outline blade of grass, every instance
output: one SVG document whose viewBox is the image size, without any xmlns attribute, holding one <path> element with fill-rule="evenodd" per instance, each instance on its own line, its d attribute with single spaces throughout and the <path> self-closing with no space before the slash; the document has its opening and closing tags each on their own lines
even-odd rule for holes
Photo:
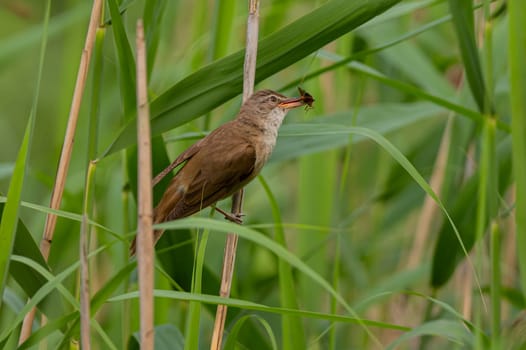
<svg viewBox="0 0 526 350">
<path fill-rule="evenodd" d="M 82 222 L 82 217 L 80 214 L 68 212 L 67 211 L 50 209 L 49 207 L 22 201 L 21 206 L 50 215 L 53 215 L 78 222 Z M 112 234 L 116 239 L 121 239 L 120 235 L 114 231 L 90 219 L 88 219 L 89 224 L 101 229 Z M 7 203 L 7 198 L 3 196 L 0 196 L 0 203 Z"/>
<path fill-rule="evenodd" d="M 470 251 L 475 241 L 475 229 L 473 224 L 477 219 L 476 215 L 477 203 L 477 187 L 480 176 L 477 172 L 467 179 L 461 188 L 457 188 L 454 195 L 454 199 L 450 204 L 450 212 L 453 220 L 457 225 L 463 241 L 467 250 Z M 433 264 L 431 280 L 431 284 L 434 288 L 438 288 L 442 286 L 451 278 L 456 266 L 462 259 L 464 254 L 456 243 L 458 239 L 455 234 L 447 224 L 443 224 L 434 249 L 433 258 Z M 510 139 L 505 139 L 498 144 L 496 160 L 498 159 L 498 173 L 499 182 L 497 191 L 502 194 L 511 183 L 510 174 L 512 172 L 511 151 Z M 488 224 L 487 217 L 484 224 Z"/>
<path fill-rule="evenodd" d="M 57 289 L 68 302 L 77 310 L 79 309 L 79 305 L 74 296 L 62 285 L 62 281 L 76 271 L 79 266 L 78 262 L 70 266 L 60 273 L 55 276 L 53 275 L 39 264 L 27 258 L 18 256 L 12 256 L 11 259 L 27 265 L 45 277 L 47 281 L 35 294 L 24 307 L 20 312 L 3 331 L 0 335 L 0 342 L 6 339 L 23 320 L 25 323 L 25 315 L 31 310 L 41 301 L 54 290 Z"/>
<path fill-rule="evenodd" d="M 187 35 L 189 35 L 195 49 L 191 50 L 190 69 L 193 71 L 204 65 L 206 56 L 206 45 L 204 45 L 209 39 L 206 30 L 209 22 L 210 8 L 209 3 L 202 1 L 196 1 L 191 8 L 190 16 L 192 17 L 192 21 L 189 23 L 190 27 Z"/>
<path fill-rule="evenodd" d="M 526 153 L 526 65 L 524 65 L 524 57 L 526 57 L 526 32 L 524 29 L 524 19 L 521 14 L 526 13 L 526 2 L 521 0 L 510 0 L 508 3 L 509 25 L 508 29 L 509 41 L 508 59 L 510 72 L 510 91 L 512 118 L 513 168 L 516 184 L 516 197 L 515 220 L 517 240 L 516 246 L 518 251 L 518 255 L 520 275 L 520 282 L 523 294 L 526 295 L 526 160 L 524 156 Z"/>
<path fill-rule="evenodd" d="M 163 324 L 155 327 L 155 350 L 183 350 L 184 346 L 184 338 L 182 334 L 178 328 L 172 324 Z M 140 350 L 140 341 L 138 332 L 133 334 L 134 335 L 129 338 L 127 350 Z"/>
<path fill-rule="evenodd" d="M 489 113 L 493 109 L 487 99 L 486 88 L 480 62 L 479 55 L 475 38 L 473 8 L 473 1 L 469 0 L 449 0 L 449 6 L 452 17 L 453 23 L 457 38 L 459 42 L 460 50 L 468 83 L 472 94 L 476 102 L 480 112 Z"/>
<path fill-rule="evenodd" d="M 450 96 L 454 95 L 454 88 L 448 80 L 444 73 L 436 64 L 433 56 L 426 53 L 419 41 L 411 40 L 404 40 L 386 50 L 379 53 L 380 58 L 386 61 L 396 75 L 403 77 L 413 84 L 434 95 L 443 96 Z M 388 21 L 356 32 L 365 38 L 375 48 L 383 42 L 395 40 L 406 33 L 406 29 L 407 25 L 402 21 Z"/>
<path fill-rule="evenodd" d="M 451 97 L 445 98 L 431 94 L 415 86 L 398 80 L 392 79 L 371 67 L 359 62 L 351 62 L 346 65 L 352 70 L 363 74 L 402 91 L 409 93 L 421 98 L 432 102 L 449 109 L 461 115 L 469 118 L 478 123 L 482 122 L 483 118 L 482 114 L 467 108 L 461 105 L 456 104 L 450 101 L 455 99 Z M 497 121 L 497 126 L 501 131 L 510 132 L 510 126 L 500 121 Z M 334 60 L 341 60 L 342 58 L 333 54 Z"/>
<path fill-rule="evenodd" d="M 122 105 L 124 112 L 124 116 L 129 116 L 135 112 L 136 102 L 135 88 L 136 82 L 135 62 L 132 51 L 124 26 L 122 18 L 117 5 L 116 0 L 108 0 L 108 6 L 111 17 L 114 41 L 118 61 L 120 90 Z"/>
<path fill-rule="evenodd" d="M 495 156 L 495 135 L 496 131 L 494 119 L 489 116 L 484 119 L 481 145 L 480 168 L 478 180 L 476 217 L 475 228 L 475 244 L 480 243 L 475 250 L 475 255 L 478 262 L 479 274 L 483 273 L 484 254 L 483 237 L 490 219 L 498 213 L 491 213 L 492 206 L 491 203 L 497 203 L 498 193 L 498 186 L 494 180 L 498 169 Z M 473 301 L 475 318 L 477 324 L 481 324 L 482 320 L 482 311 L 489 311 L 484 298 Z M 485 308 L 480 308 L 481 303 Z"/>
<path fill-rule="evenodd" d="M 400 0 L 332 0 L 312 12 L 260 41 L 259 45 L 256 74 L 256 83 L 285 68 L 328 43 L 383 12 Z M 152 134 L 156 135 L 181 125 L 202 115 L 239 94 L 242 84 L 242 71 L 238 68 L 242 66 L 244 51 L 238 51 L 197 71 L 176 84 L 152 102 L 151 108 L 152 116 Z M 104 157 L 111 153 L 135 144 L 135 124 L 129 121 L 106 150 L 100 157 Z"/>
<path fill-rule="evenodd" d="M 282 162 L 298 158 L 302 156 L 349 145 L 349 135 L 344 133 L 338 134 L 326 134 L 334 129 L 335 125 L 346 126 L 352 126 L 352 111 L 343 111 L 330 115 L 322 115 L 305 123 L 287 124 L 281 127 L 277 144 L 272 156 L 269 162 Z M 357 125 L 373 130 L 383 135 L 399 132 L 406 128 L 432 118 L 443 118 L 439 115 L 444 114 L 444 110 L 428 103 L 394 104 L 387 103 L 360 108 Z M 353 145 L 362 142 L 365 138 L 360 135 L 353 135 L 352 140 Z M 394 114 L 398 118 L 393 118 Z"/>
<path fill-rule="evenodd" d="M 360 72 L 398 89 L 415 95 L 440 105 L 471 119 L 480 124 L 482 120 L 482 115 L 465 107 L 451 102 L 447 99 L 434 95 L 428 93 L 409 84 L 389 78 L 371 68 L 356 62 L 349 64 L 351 69 Z M 510 133 L 510 126 L 497 119 L 496 124 L 498 129 Z"/>
<path fill-rule="evenodd" d="M 229 333 L 224 345 L 224 350 L 233 350 L 237 349 L 236 345 L 237 338 L 240 336 L 242 327 L 247 323 L 250 324 L 249 320 L 255 320 L 263 327 L 269 338 L 271 344 L 271 348 L 275 350 L 279 349 L 276 341 L 275 336 L 269 323 L 263 318 L 259 316 L 255 315 L 245 315 L 237 320 Z"/>
<path fill-rule="evenodd" d="M 468 250 L 452 218 L 443 203 L 422 176 L 403 154 L 386 139 L 383 136 L 372 130 L 360 127 L 354 127 L 331 125 L 332 126 L 324 125 L 326 129 L 322 131 L 319 129 L 316 131 L 301 133 L 297 133 L 298 136 L 305 135 L 319 135 L 324 132 L 327 135 L 334 135 L 354 133 L 371 139 L 374 141 L 392 156 L 407 172 L 413 179 L 437 204 L 446 217 L 453 231 L 454 236 L 460 247 L 460 250 L 467 260 L 470 267 L 473 271 L 478 289 L 481 290 L 479 279 L 468 254 Z"/>
<path fill-rule="evenodd" d="M 90 101 L 89 123 L 88 140 L 87 161 L 94 160 L 96 157 L 98 145 L 99 121 L 101 105 L 103 71 L 104 65 L 104 53 L 103 49 L 106 33 L 106 27 L 97 28 L 95 43 L 95 49 L 93 63 L 93 77 Z"/>
<path fill-rule="evenodd" d="M 490 1 L 484 1 L 484 23 L 484 37 L 483 46 L 485 82 L 487 86 L 478 86 L 483 90 L 476 92 L 483 95 L 478 98 L 483 98 L 483 111 L 487 114 L 483 132 L 481 163 L 481 173 L 486 173 L 485 183 L 481 181 L 479 191 L 485 186 L 487 193 L 487 201 L 479 201 L 479 206 L 486 206 L 486 214 L 491 224 L 485 225 L 486 230 L 489 226 L 490 244 L 489 258 L 491 262 L 491 276 L 489 280 L 490 287 L 491 339 L 491 349 L 501 349 L 500 340 L 500 288 L 500 261 L 499 257 L 500 249 L 497 220 L 500 196 L 498 182 L 498 162 L 496 152 L 496 133 L 495 120 L 499 118 L 495 111 L 494 107 L 493 58 L 493 22 L 490 11 Z M 484 222 L 482 218 L 477 218 L 477 227 Z M 483 261 L 481 258 L 479 266 L 482 274 Z M 484 79 L 480 70 L 478 80 Z M 478 252 L 484 252 L 482 244 Z M 469 69 L 474 70 L 478 66 L 474 66 Z M 483 232 L 478 232 L 480 238 Z M 477 50 L 471 54 L 478 54 Z M 485 305 L 484 298 L 481 302 Z M 482 336 L 477 333 L 478 338 Z"/>
<path fill-rule="evenodd" d="M 388 329 L 392 329 L 402 331 L 410 331 L 410 327 L 365 319 L 360 318 L 309 311 L 289 309 L 268 306 L 240 299 L 228 298 L 224 298 L 217 296 L 174 291 L 170 290 L 155 290 L 154 295 L 158 298 L 166 298 L 184 301 L 198 301 L 202 303 L 213 304 L 225 304 L 229 306 L 249 310 L 253 310 L 271 313 L 281 314 L 285 313 L 302 317 L 306 317 L 331 321 L 348 323 L 353 324 L 362 324 L 371 327 L 376 327 Z M 116 296 L 108 300 L 110 302 L 118 302 L 138 298 L 138 292 L 131 292 Z"/>
<path fill-rule="evenodd" d="M 147 75 L 150 76 L 154 66 L 161 32 L 163 15 L 165 12 L 166 4 L 166 0 L 149 0 L 145 2 L 143 14 L 145 31 L 145 35 L 147 55 Z"/>
<path fill-rule="evenodd" d="M 198 234 L 198 238 L 196 246 L 196 252 L 195 267 L 193 271 L 191 293 L 202 294 L 202 287 L 203 271 L 209 234 L 209 230 L 203 230 L 203 232 Z M 184 348 L 189 350 L 198 348 L 200 337 L 201 302 L 190 302 L 189 307 L 186 330 Z M 211 215 L 214 213 L 211 210 Z"/>
<path fill-rule="evenodd" d="M 41 44 L 35 89 L 32 105 L 22 142 L 19 150 L 10 181 L 6 203 L 0 220 L 0 311 L 2 307 L 2 298 L 9 271 L 10 260 L 17 230 L 19 212 L 23 185 L 29 160 L 29 152 L 31 145 L 37 110 L 44 64 L 44 60 L 47 47 L 48 33 L 48 28 L 50 15 L 51 1 L 47 0 L 43 23 L 43 34 Z"/>
<path fill-rule="evenodd" d="M 463 324 L 457 321 L 446 320 L 444 319 L 438 319 L 440 320 L 429 321 L 418 326 L 403 335 L 389 345 L 386 349 L 391 350 L 399 348 L 401 344 L 415 337 L 420 337 L 427 335 L 439 336 L 445 338 L 450 342 L 458 346 L 464 347 L 468 347 L 473 344 L 473 336 L 468 332 Z"/>
<path fill-rule="evenodd" d="M 29 337 L 24 343 L 20 344 L 17 350 L 23 350 L 31 348 L 32 346 L 36 346 L 52 334 L 58 330 L 62 329 L 68 325 L 78 314 L 74 312 L 58 318 L 53 319 L 47 322 L 46 325 L 40 328 Z"/>
<path fill-rule="evenodd" d="M 94 315 L 105 304 L 107 300 L 123 282 L 127 280 L 132 272 L 136 267 L 136 260 L 127 264 L 110 279 L 105 281 L 104 285 L 94 296 L 91 301 L 91 311 Z M 64 333 L 63 340 L 56 348 L 60 349 L 64 348 L 71 338 L 77 335 L 79 331 L 79 313 L 74 311 L 71 315 L 75 317 L 74 321 L 63 325 L 59 324 L 58 329 L 63 329 L 65 325 L 68 327 Z M 27 341 L 29 343 L 34 335 L 36 339 L 38 339 L 47 335 L 53 332 L 53 329 L 46 329 L 42 328 L 33 334 Z"/>
<path fill-rule="evenodd" d="M 283 315 L 282 322 L 282 340 L 281 349 L 302 349 L 306 348 L 305 335 L 301 318 L 291 315 Z M 278 261 L 278 269 L 280 300 L 282 307 L 292 309 L 298 309 L 298 305 L 296 291 L 294 284 L 294 278 L 291 267 L 280 258 Z M 273 220 L 275 227 L 275 238 L 276 242 L 286 248 L 286 241 L 279 207 L 277 201 L 265 179 L 260 175 L 258 178 L 266 194 L 272 210 Z"/>
<path fill-rule="evenodd" d="M 101 346 L 102 348 L 112 350 L 119 350 L 115 344 L 113 342 L 102 326 L 97 322 L 94 320 L 92 320 L 92 328 L 95 330 L 102 341 Z"/>
<path fill-rule="evenodd" d="M 197 228 L 212 229 L 218 232 L 226 233 L 235 231 L 238 236 L 248 240 L 268 249 L 285 261 L 309 277 L 337 300 L 349 314 L 359 320 L 358 315 L 342 296 L 320 275 L 296 256 L 292 254 L 280 244 L 275 242 L 269 238 L 254 230 L 241 225 L 202 218 L 187 218 L 155 225 L 154 228 Z M 381 344 L 377 337 L 367 328 L 367 325 L 358 321 L 360 325 L 371 339 L 377 346 L 381 347 Z"/>
<path fill-rule="evenodd" d="M 88 250 L 89 234 L 90 227 L 88 223 L 88 217 L 91 206 L 92 187 L 93 185 L 96 166 L 92 161 L 88 165 L 85 182 L 85 188 L 83 206 L 82 222 L 81 223 L 79 245 L 79 255 L 80 269 L 79 273 L 80 285 L 79 297 L 80 301 L 80 320 L 81 324 L 80 341 L 83 349 L 89 350 L 91 349 L 90 314 L 90 295 L 89 272 Z"/>
<path fill-rule="evenodd" d="M 56 275 L 52 275 L 48 270 L 32 260 L 21 256 L 12 256 L 12 260 L 26 265 L 39 273 L 46 279 L 46 283 L 37 291 L 33 297 L 24 307 L 19 314 L 0 334 L 0 342 L 4 341 L 23 320 L 25 321 L 24 315 L 55 290 L 61 293 L 64 299 L 68 301 L 70 305 L 72 305 L 75 311 L 78 314 L 80 306 L 74 296 L 66 289 L 62 283 L 63 280 L 71 276 L 80 267 L 80 262 L 75 262 Z M 97 327 L 103 336 L 107 338 L 107 336 L 95 319 L 91 319 L 91 327 Z M 90 253 L 88 257 L 90 258 L 97 255 L 108 247 L 101 247 Z M 108 283 L 113 287 L 115 284 Z M 130 265 L 124 268 L 129 269 Z M 106 288 L 101 289 L 107 292 Z M 98 292 L 96 296 L 100 296 Z M 133 266 L 135 264 L 129 264 Z"/>
<path fill-rule="evenodd" d="M 212 30 L 210 34 L 212 39 L 209 45 L 206 61 L 204 62 L 209 63 L 227 55 L 230 42 L 232 37 L 232 33 L 235 23 L 232 19 L 235 18 L 236 0 L 221 0 L 215 2 L 214 9 L 212 16 Z M 211 113 L 207 113 L 204 119 L 203 127 L 206 130 L 210 129 Z"/>
<path fill-rule="evenodd" d="M 484 20 L 484 31 L 483 54 L 484 71 L 485 83 L 487 87 L 485 98 L 484 110 L 486 114 L 495 114 L 495 111 L 493 107 L 495 103 L 494 66 L 493 52 L 494 52 L 493 38 L 494 20 L 491 13 L 492 1 L 490 0 L 483 0 Z"/>
<path fill-rule="evenodd" d="M 491 276 L 490 288 L 491 300 L 491 350 L 497 350 L 502 348 L 501 343 L 501 300 L 502 296 L 501 291 L 501 275 L 500 271 L 501 259 L 500 250 L 501 250 L 499 226 L 495 221 L 491 226 L 490 239 Z"/>
<path fill-rule="evenodd" d="M 235 15 L 237 0 L 221 0 L 215 2 L 214 16 L 213 21 L 213 39 L 210 44 L 209 55 L 211 60 L 216 60 L 224 56 L 228 53 L 234 27 L 234 21 L 231 20 Z"/>
<path fill-rule="evenodd" d="M 37 244 L 29 231 L 23 221 L 19 219 L 13 249 L 12 254 L 26 257 L 38 263 L 49 271 L 47 264 L 41 254 Z M 9 273 L 14 280 L 18 283 L 29 297 L 33 296 L 46 281 L 42 276 L 32 269 L 23 264 L 14 261 L 10 261 Z M 49 318 L 55 318 L 60 316 L 64 311 L 64 306 L 62 300 L 58 294 L 54 292 L 45 299 L 37 308 Z M 4 208 L 4 203 L 0 203 L 0 217 Z"/>
<path fill-rule="evenodd" d="M 326 72 L 333 70 L 352 61 L 362 59 L 373 54 L 384 50 L 421 34 L 451 20 L 451 16 L 449 15 L 423 25 L 415 30 L 407 32 L 394 39 L 388 41 L 373 47 L 356 52 L 351 55 L 336 62 L 331 65 L 325 66 L 314 71 L 301 78 L 294 80 L 283 87 L 279 90 L 287 90 L 298 86 L 301 82 L 306 81 L 319 76 Z"/>
<path fill-rule="evenodd" d="M 1 216 L 0 227 L 0 295 L 3 295 L 4 289 L 6 284 L 9 271 L 10 258 L 12 251 L 17 229 L 18 219 L 22 190 L 28 162 L 28 151 L 30 147 L 34 125 L 35 112 L 32 112 L 28 121 L 21 147 L 20 147 L 13 174 L 11 179 L 7 196 L 7 202 Z M 36 111 L 36 105 L 32 107 L 32 111 Z M 0 310 L 2 306 L 2 298 L 0 298 Z"/>
</svg>

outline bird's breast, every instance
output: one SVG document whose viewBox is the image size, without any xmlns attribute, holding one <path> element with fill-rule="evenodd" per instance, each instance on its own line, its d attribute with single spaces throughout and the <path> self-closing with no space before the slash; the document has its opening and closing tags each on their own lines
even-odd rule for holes
<svg viewBox="0 0 526 350">
<path fill-rule="evenodd" d="M 256 152 L 256 161 L 255 168 L 258 173 L 268 160 L 275 146 L 276 142 L 277 132 L 265 132 L 254 145 Z"/>
</svg>

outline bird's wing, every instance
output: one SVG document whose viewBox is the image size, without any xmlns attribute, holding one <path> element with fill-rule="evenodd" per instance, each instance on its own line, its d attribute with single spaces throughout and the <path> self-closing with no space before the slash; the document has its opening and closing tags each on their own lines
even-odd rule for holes
<svg viewBox="0 0 526 350">
<path fill-rule="evenodd" d="M 188 183 L 183 196 L 175 205 L 165 220 L 170 220 L 190 215 L 234 193 L 251 180 L 255 175 L 256 152 L 252 144 L 239 139 L 235 144 L 228 142 L 229 148 L 219 146 L 215 147 L 203 147 L 185 164 L 176 177 L 180 177 L 180 183 Z"/>
<path fill-rule="evenodd" d="M 199 151 L 202 140 L 201 140 L 190 147 L 182 153 L 167 167 L 163 170 L 157 175 L 155 177 L 152 181 L 152 186 L 154 186 L 161 181 L 164 177 L 181 164 L 186 161 Z"/>
</svg>

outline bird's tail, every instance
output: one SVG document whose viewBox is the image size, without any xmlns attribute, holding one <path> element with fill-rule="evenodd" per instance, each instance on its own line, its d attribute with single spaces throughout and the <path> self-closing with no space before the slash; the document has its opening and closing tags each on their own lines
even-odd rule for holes
<svg viewBox="0 0 526 350">
<path fill-rule="evenodd" d="M 137 237 L 134 237 L 133 241 L 131 242 L 129 250 L 130 256 L 131 257 L 132 257 L 136 254 L 137 242 Z M 153 243 L 155 247 L 155 245 L 160 238 L 164 232 L 164 230 L 154 230 L 153 235 L 154 241 Z M 165 217 L 161 218 L 156 214 L 157 210 L 154 210 L 153 224 L 155 224 L 160 223 L 165 221 Z"/>
<path fill-rule="evenodd" d="M 133 257 L 136 253 L 137 237 L 135 237 L 131 243 L 129 249 L 130 257 Z M 155 230 L 154 233 L 154 246 L 160 238 L 161 236 L 164 232 L 164 230 Z"/>
</svg>

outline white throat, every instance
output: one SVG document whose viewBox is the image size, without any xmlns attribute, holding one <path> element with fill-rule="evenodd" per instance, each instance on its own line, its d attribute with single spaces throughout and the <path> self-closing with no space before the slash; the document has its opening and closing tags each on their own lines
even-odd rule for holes
<svg viewBox="0 0 526 350">
<path fill-rule="evenodd" d="M 268 120 L 266 124 L 266 128 L 270 134 L 271 133 L 277 135 L 278 130 L 282 123 L 284 118 L 287 114 L 288 110 L 278 107 L 272 109 L 270 113 L 268 115 Z"/>
<path fill-rule="evenodd" d="M 265 121 L 263 131 L 264 129 L 264 134 L 263 141 L 265 145 L 266 151 L 264 162 L 265 162 L 272 151 L 276 143 L 278 132 L 278 130 L 282 123 L 284 118 L 287 114 L 288 110 L 277 107 L 272 110 L 268 114 Z"/>
</svg>

